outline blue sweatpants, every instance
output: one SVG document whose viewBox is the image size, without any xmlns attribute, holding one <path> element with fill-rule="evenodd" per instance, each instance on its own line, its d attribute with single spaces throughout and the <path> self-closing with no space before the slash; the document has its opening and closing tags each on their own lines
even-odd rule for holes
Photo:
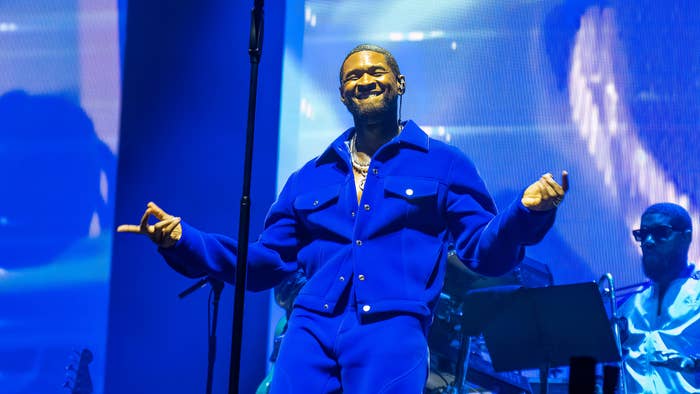
<svg viewBox="0 0 700 394">
<path fill-rule="evenodd" d="M 412 315 L 396 314 L 361 319 L 354 305 L 350 304 L 338 315 L 328 317 L 297 307 L 292 312 L 275 367 L 270 394 L 324 394 L 328 393 L 367 394 L 383 393 L 418 394 L 422 393 L 428 372 L 428 349 L 424 326 L 421 318 Z"/>
</svg>

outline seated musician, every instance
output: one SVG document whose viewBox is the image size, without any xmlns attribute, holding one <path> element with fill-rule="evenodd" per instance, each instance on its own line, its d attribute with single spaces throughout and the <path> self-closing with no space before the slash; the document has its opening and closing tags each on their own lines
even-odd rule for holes
<svg viewBox="0 0 700 394">
<path fill-rule="evenodd" d="M 688 260 L 688 252 L 692 236 L 692 224 L 688 212 L 680 206 L 670 203 L 659 203 L 648 207 L 642 215 L 640 228 L 632 232 L 635 238 L 641 245 L 643 271 L 651 281 L 652 285 L 626 301 L 620 309 L 620 316 L 627 321 L 627 329 L 623 334 L 626 387 L 629 393 L 700 393 L 700 361 L 697 356 L 700 350 L 700 274 Z"/>
</svg>

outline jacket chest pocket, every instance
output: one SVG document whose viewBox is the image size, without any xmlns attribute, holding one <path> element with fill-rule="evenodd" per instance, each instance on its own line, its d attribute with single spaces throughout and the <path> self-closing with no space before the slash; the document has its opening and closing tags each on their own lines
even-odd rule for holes
<svg viewBox="0 0 700 394">
<path fill-rule="evenodd" d="M 337 208 L 340 191 L 340 185 L 333 185 L 333 186 L 321 188 L 299 195 L 294 201 L 293 205 L 302 226 L 312 236 L 317 235 L 325 229 L 331 229 L 336 218 Z"/>
<path fill-rule="evenodd" d="M 386 209 L 400 215 L 404 216 L 405 225 L 409 227 L 416 227 L 425 230 L 435 226 L 437 229 L 442 220 L 439 214 L 438 199 L 439 184 L 437 180 L 399 176 L 387 176 L 384 182 L 384 189 Z"/>
</svg>

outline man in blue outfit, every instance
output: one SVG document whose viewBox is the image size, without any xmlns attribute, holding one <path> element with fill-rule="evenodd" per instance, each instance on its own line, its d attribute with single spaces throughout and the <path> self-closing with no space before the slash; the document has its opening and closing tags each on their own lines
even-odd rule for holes
<svg viewBox="0 0 700 394">
<path fill-rule="evenodd" d="M 413 121 L 399 122 L 397 114 L 399 97 L 405 92 L 405 79 L 391 53 L 374 45 L 359 45 L 348 54 L 340 69 L 340 98 L 354 118 L 354 126 L 338 137 L 322 154 L 291 175 L 268 214 L 262 235 L 249 249 L 248 289 L 259 290 L 271 288 L 301 268 L 309 279 L 297 297 L 277 362 L 271 393 L 419 393 L 422 389 L 428 373 L 427 327 L 444 281 L 448 242 L 452 244 L 459 258 L 475 271 L 488 275 L 500 275 L 512 269 L 524 255 L 524 245 L 539 242 L 554 222 L 555 209 L 564 196 L 568 184 L 566 171 L 561 186 L 548 173 L 525 189 L 523 195 L 500 215 L 473 164 L 460 150 L 428 137 Z M 235 241 L 225 236 L 200 232 L 150 202 L 139 225 L 121 225 L 117 231 L 145 234 L 156 243 L 169 265 L 187 276 L 212 275 L 233 284 L 237 249 Z M 148 221 L 151 215 L 160 220 L 152 226 Z"/>
</svg>

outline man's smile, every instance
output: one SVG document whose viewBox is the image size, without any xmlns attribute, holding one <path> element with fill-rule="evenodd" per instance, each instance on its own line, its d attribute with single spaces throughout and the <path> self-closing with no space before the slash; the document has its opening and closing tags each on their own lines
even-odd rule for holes
<svg viewBox="0 0 700 394">
<path fill-rule="evenodd" d="M 382 91 L 371 91 L 373 92 L 359 93 L 354 97 L 359 101 L 362 101 L 373 98 L 382 96 L 384 92 Z"/>
</svg>

